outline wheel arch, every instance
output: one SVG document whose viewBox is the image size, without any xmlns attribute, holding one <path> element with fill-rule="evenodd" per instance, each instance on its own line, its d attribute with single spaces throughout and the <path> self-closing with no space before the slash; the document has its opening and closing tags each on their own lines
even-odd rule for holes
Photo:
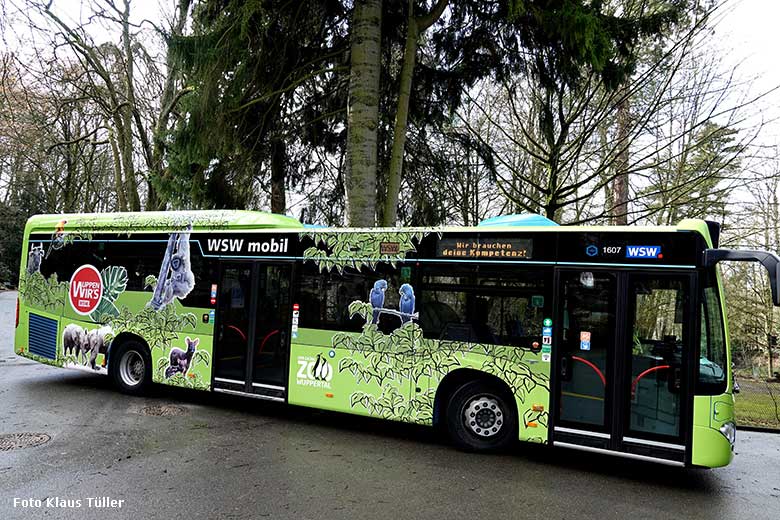
<svg viewBox="0 0 780 520">
<path fill-rule="evenodd" d="M 483 381 L 495 385 L 513 405 L 519 423 L 520 411 L 514 395 L 507 383 L 495 375 L 479 370 L 471 368 L 459 368 L 447 374 L 438 385 L 434 399 L 433 418 L 433 425 L 438 428 L 446 424 L 446 418 L 447 404 L 450 398 L 457 389 L 465 384 L 474 381 Z"/>
</svg>

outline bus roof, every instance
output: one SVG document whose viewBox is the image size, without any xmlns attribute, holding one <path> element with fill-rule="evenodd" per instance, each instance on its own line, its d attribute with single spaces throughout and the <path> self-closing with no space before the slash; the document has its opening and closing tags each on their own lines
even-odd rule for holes
<svg viewBox="0 0 780 520">
<path fill-rule="evenodd" d="M 671 233 L 685 231 L 699 233 L 704 239 L 707 247 L 713 247 L 711 232 L 706 221 L 698 219 L 685 219 L 673 226 L 608 226 L 604 225 L 592 226 L 569 226 L 565 225 L 553 226 L 548 224 L 534 225 L 500 225 L 492 224 L 488 226 L 449 226 L 402 228 L 352 228 L 330 227 L 312 227 L 305 230 L 310 233 L 359 232 L 405 231 L 462 232 L 484 233 L 501 232 L 510 232 L 519 233 L 528 232 L 549 233 L 570 232 L 574 233 L 609 232 L 627 232 L 631 233 L 652 232 L 666 232 Z"/>
<path fill-rule="evenodd" d="M 296 219 L 288 216 L 258 211 L 240 210 L 189 210 L 181 211 L 63 214 L 34 215 L 28 220 L 25 233 L 64 231 L 150 231 L 181 230 L 192 224 L 193 230 L 235 230 L 286 229 L 311 233 L 363 231 L 383 231 L 382 228 L 363 229 L 359 228 L 335 228 L 315 226 L 305 226 Z M 561 226 L 539 225 L 499 225 L 464 227 L 455 226 L 416 228 L 403 228 L 409 231 L 471 232 L 477 233 L 494 232 L 644 232 L 663 232 L 692 231 L 701 234 L 708 246 L 713 247 L 707 222 L 697 219 L 686 219 L 674 226 Z M 394 227 L 393 231 L 401 230 Z"/>
<path fill-rule="evenodd" d="M 282 228 L 303 229 L 303 225 L 296 219 L 287 216 L 258 211 L 238 210 L 189 210 L 183 211 L 130 212 L 116 213 L 51 214 L 32 216 L 27 222 L 26 233 L 36 232 L 69 231 L 146 231 L 179 230 L 191 225 L 194 230 L 227 229 L 248 229 Z"/>
</svg>

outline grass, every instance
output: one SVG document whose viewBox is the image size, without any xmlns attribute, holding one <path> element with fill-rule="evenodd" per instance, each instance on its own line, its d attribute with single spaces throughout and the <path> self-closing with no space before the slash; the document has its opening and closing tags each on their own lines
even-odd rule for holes
<svg viewBox="0 0 780 520">
<path fill-rule="evenodd" d="M 780 429 L 780 383 L 768 383 L 761 381 L 739 379 L 741 390 L 736 396 L 735 412 L 738 425 Z"/>
</svg>

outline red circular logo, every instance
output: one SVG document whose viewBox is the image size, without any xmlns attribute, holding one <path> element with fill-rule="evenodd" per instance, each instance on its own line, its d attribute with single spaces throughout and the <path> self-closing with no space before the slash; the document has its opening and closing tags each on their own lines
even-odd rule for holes
<svg viewBox="0 0 780 520">
<path fill-rule="evenodd" d="M 71 278 L 69 291 L 70 303 L 75 312 L 81 315 L 87 315 L 91 313 L 96 309 L 103 294 L 103 283 L 99 272 L 93 265 L 83 265 L 76 270 Z"/>
</svg>

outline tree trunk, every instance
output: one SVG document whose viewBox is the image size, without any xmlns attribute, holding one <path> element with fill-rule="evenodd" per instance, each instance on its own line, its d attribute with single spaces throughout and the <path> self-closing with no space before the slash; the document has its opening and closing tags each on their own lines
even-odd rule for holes
<svg viewBox="0 0 780 520">
<path fill-rule="evenodd" d="M 621 100 L 617 107 L 617 129 L 616 136 L 619 149 L 615 164 L 615 177 L 613 183 L 613 195 L 614 207 L 612 211 L 613 223 L 617 225 L 628 225 L 628 217 L 629 182 L 628 173 L 629 164 L 630 104 L 627 93 L 624 88 L 621 94 Z"/>
<path fill-rule="evenodd" d="M 75 198 L 74 181 L 77 175 L 77 171 L 72 152 L 73 144 L 67 144 L 63 146 L 63 151 L 65 166 L 65 179 L 63 180 L 62 207 L 62 211 L 66 213 L 71 213 L 75 212 L 74 206 Z M 72 139 L 73 135 L 70 129 L 69 123 L 66 118 L 62 123 L 63 127 L 63 139 L 66 143 Z M 78 128 L 76 132 L 78 136 Z"/>
<path fill-rule="evenodd" d="M 275 139 L 272 141 L 271 162 L 271 209 L 272 213 L 285 214 L 286 210 L 286 162 L 287 158 L 285 142 L 281 139 Z"/>
<path fill-rule="evenodd" d="M 400 74 L 400 82 L 389 169 L 387 183 L 387 192 L 383 214 L 383 225 L 390 227 L 395 225 L 397 218 L 398 202 L 403 165 L 403 160 L 408 120 L 408 115 L 413 73 L 415 65 L 419 34 L 414 16 L 410 14 L 402 68 Z M 409 1 L 411 12 L 413 5 L 413 0 Z"/>
<path fill-rule="evenodd" d="M 448 4 L 448 0 L 439 0 L 430 13 L 420 17 L 414 15 L 414 0 L 408 0 L 408 23 L 402 67 L 399 79 L 399 91 L 393 137 L 387 185 L 387 192 L 384 203 L 383 218 L 383 225 L 390 227 L 396 224 L 406 138 L 411 91 L 419 36 L 439 18 Z"/>
<path fill-rule="evenodd" d="M 605 198 L 604 212 L 601 214 L 606 217 L 610 215 L 614 205 L 614 195 L 609 177 L 609 169 L 605 167 L 600 174 L 600 178 L 603 183 L 603 187 Z M 608 151 L 609 149 L 607 131 L 607 125 L 603 121 L 598 127 L 597 131 L 599 140 L 600 154 L 600 160 L 602 164 L 606 164 L 608 160 Z"/>
<path fill-rule="evenodd" d="M 119 150 L 116 140 L 114 130 L 106 124 L 108 128 L 108 136 L 112 152 L 114 175 L 114 185 L 117 196 L 117 210 L 121 212 L 127 211 L 127 203 L 125 195 L 125 189 L 122 177 L 122 168 Z"/>
<path fill-rule="evenodd" d="M 124 10 L 122 18 L 124 52 L 125 66 L 125 91 L 126 103 L 122 108 L 122 129 L 124 136 L 123 143 L 120 144 L 123 161 L 123 167 L 127 189 L 128 204 L 130 211 L 140 211 L 140 200 L 133 162 L 133 123 L 132 118 L 135 107 L 133 76 L 133 58 L 129 30 L 130 0 L 124 0 Z"/>
<path fill-rule="evenodd" d="M 163 160 L 166 152 L 165 138 L 169 128 L 170 116 L 181 96 L 190 91 L 191 88 L 183 89 L 177 95 L 176 90 L 177 83 L 180 73 L 173 59 L 173 53 L 169 43 L 166 53 L 166 76 L 160 100 L 160 109 L 155 126 L 152 130 L 152 148 L 146 208 L 148 210 L 157 210 L 164 209 L 165 203 L 155 189 L 151 179 L 165 177 Z M 171 38 L 183 35 L 188 13 L 192 0 L 178 0 L 176 18 L 171 31 Z"/>
<path fill-rule="evenodd" d="M 374 226 L 376 221 L 377 149 L 377 136 L 379 120 L 379 111 L 381 59 L 381 30 L 382 0 L 356 0 L 352 17 L 351 38 L 351 65 L 348 106 L 347 168 L 345 184 L 348 224 L 357 227 Z"/>
<path fill-rule="evenodd" d="M 157 191 L 153 184 L 152 179 L 152 173 L 150 172 L 146 182 L 147 188 L 147 192 L 146 203 L 144 207 L 146 211 L 155 211 L 159 210 L 164 209 L 164 205 L 158 196 Z"/>
</svg>

